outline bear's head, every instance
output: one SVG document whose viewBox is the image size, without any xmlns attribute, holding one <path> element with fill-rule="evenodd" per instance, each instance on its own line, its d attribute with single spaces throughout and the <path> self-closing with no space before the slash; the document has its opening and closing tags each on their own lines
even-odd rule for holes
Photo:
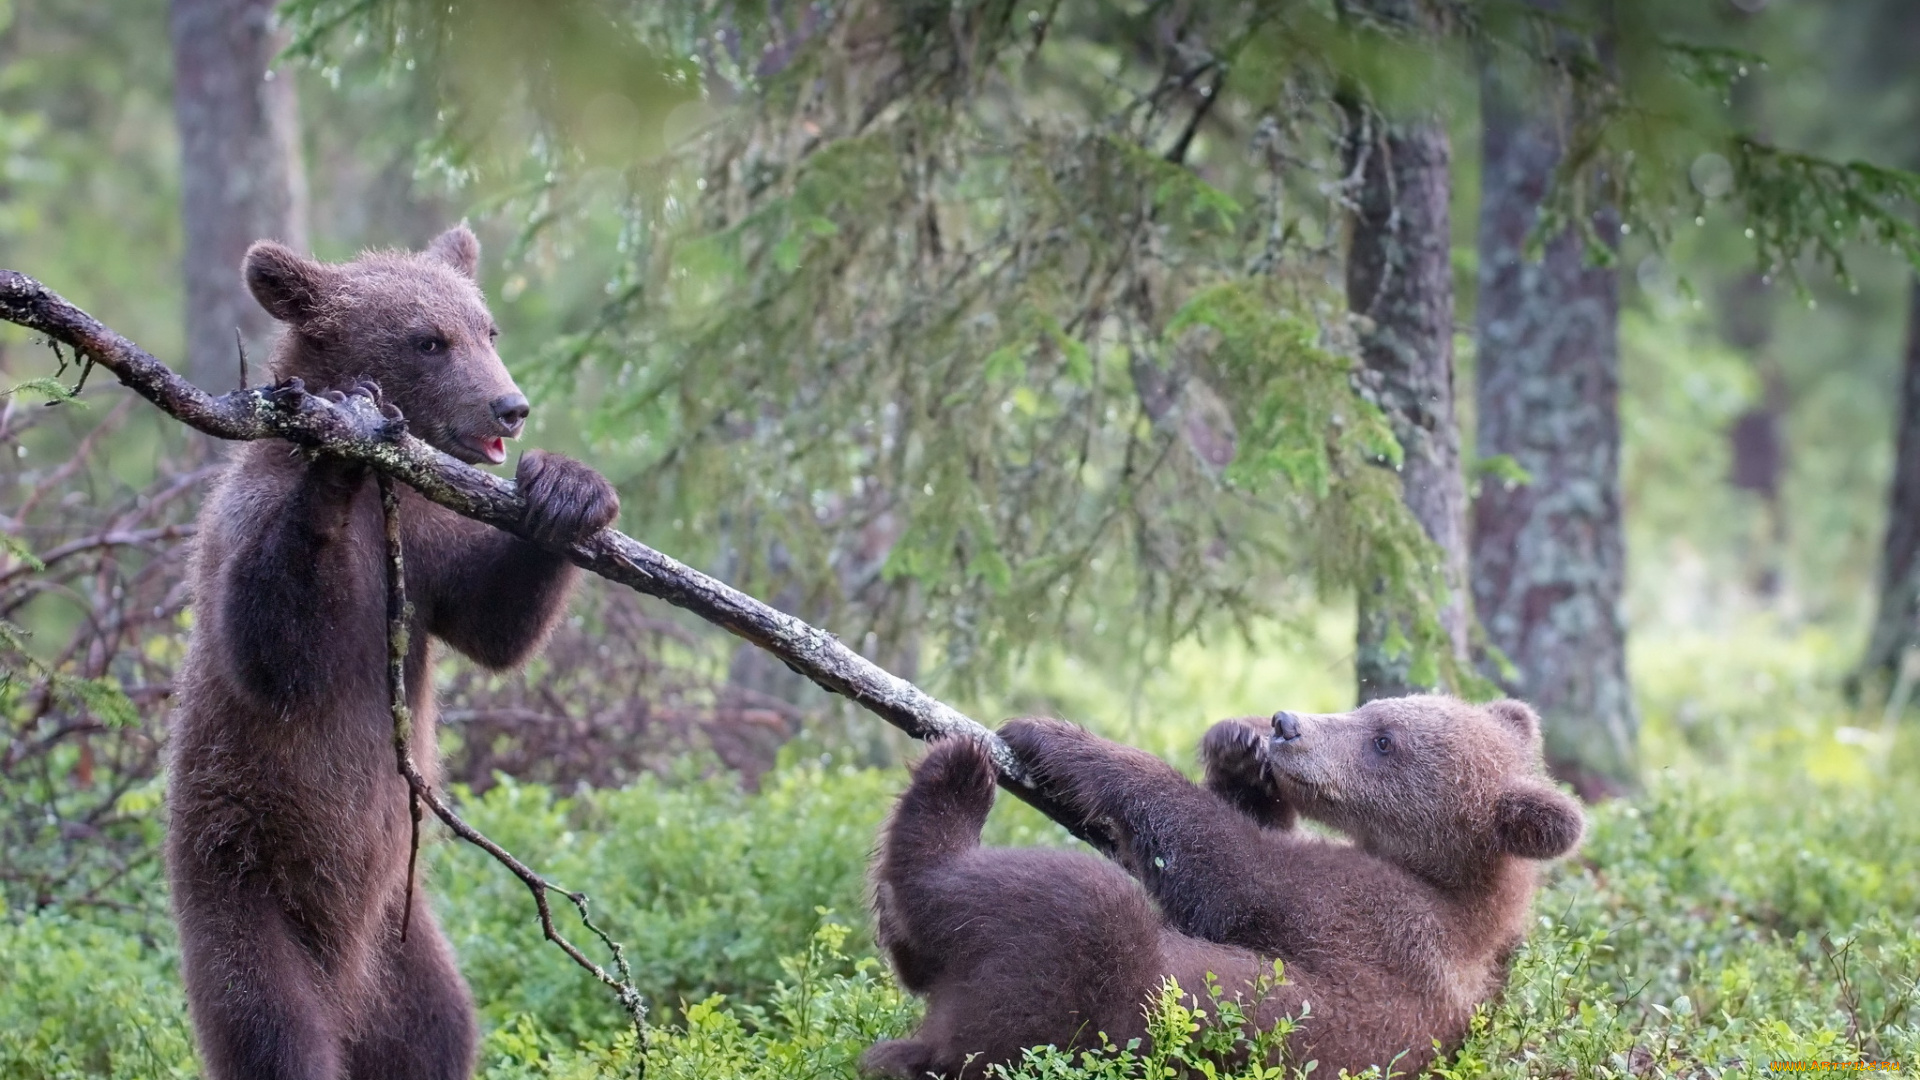
<svg viewBox="0 0 1920 1080">
<path fill-rule="evenodd" d="M 267 240 L 254 244 L 245 255 L 244 275 L 251 292 L 267 312 L 288 327 L 272 364 L 275 379 L 299 377 L 313 390 L 342 388 L 361 378 L 373 381 L 406 418 L 410 431 L 439 449 L 470 463 L 500 464 L 506 457 L 504 440 L 520 434 L 530 407 L 494 350 L 498 331 L 476 281 L 480 244 L 463 225 L 438 236 L 423 252 L 369 252 L 346 264 L 320 263 Z"/>
<path fill-rule="evenodd" d="M 1585 823 L 1579 804 L 1549 783 L 1542 762 L 1539 718 L 1529 706 L 1511 699 L 1477 706 L 1447 696 L 1423 695 L 1373 701 L 1344 714 L 1276 714 L 1265 758 L 1282 794 L 1300 814 L 1344 832 L 1364 849 L 1445 887 L 1463 886 L 1479 880 L 1505 856 L 1544 861 L 1568 853 L 1580 842 Z"/>
</svg>

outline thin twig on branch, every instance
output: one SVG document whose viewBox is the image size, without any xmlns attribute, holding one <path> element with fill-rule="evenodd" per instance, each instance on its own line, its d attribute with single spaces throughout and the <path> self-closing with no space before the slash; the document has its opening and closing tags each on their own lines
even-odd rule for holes
<svg viewBox="0 0 1920 1080">
<path fill-rule="evenodd" d="M 105 532 L 69 541 L 38 555 L 40 571 L 72 556 L 95 550 L 119 547 L 139 547 L 176 540 L 194 535 L 195 527 L 191 525 L 172 525 L 141 530 Z M 26 574 L 37 572 L 34 564 L 23 562 L 0 571 L 0 586 L 6 585 Z"/>
<path fill-rule="evenodd" d="M 412 754 L 412 716 L 406 693 L 405 661 L 409 648 L 412 607 L 406 592 L 398 491 L 389 475 L 378 474 L 386 547 L 388 683 L 397 769 L 409 787 L 411 836 L 400 941 L 405 942 L 410 924 L 423 802 L 457 835 L 487 852 L 526 884 L 534 898 L 544 936 L 605 985 L 613 989 L 634 1026 L 643 1063 L 646 1009 L 642 995 L 634 985 L 622 944 L 615 941 L 591 919 L 587 895 L 555 885 L 485 836 L 445 804 L 420 772 Z M 554 926 L 548 898 L 550 892 L 558 892 L 574 904 L 584 925 L 602 941 L 612 955 L 617 976 L 592 960 Z"/>
<path fill-rule="evenodd" d="M 371 400 L 354 394 L 337 404 L 307 393 L 297 384 L 236 390 L 215 399 L 192 385 L 160 361 L 29 276 L 0 269 L 0 318 L 40 333 L 81 353 L 171 416 L 206 434 L 229 440 L 281 439 L 364 465 L 410 485 L 434 503 L 539 544 L 523 527 L 525 504 L 512 482 L 454 459 L 412 435 L 384 438 L 389 421 Z M 609 527 L 566 547 L 545 545 L 585 569 L 692 612 L 772 654 L 826 690 L 846 697 L 916 738 L 970 737 L 987 747 L 997 767 L 1001 785 L 1095 847 L 1110 853 L 1115 850 L 1112 829 L 1084 821 L 1037 786 L 1007 745 L 984 726 L 860 656 L 832 634 L 772 608 Z"/>
<path fill-rule="evenodd" d="M 397 770 L 409 786 L 410 845 L 400 938 L 404 945 L 409 935 L 419 844 L 423 782 L 416 782 L 419 773 L 412 755 L 412 716 L 405 685 L 405 660 L 409 648 L 413 609 L 406 591 L 398 490 L 389 476 L 378 474 L 377 485 L 381 499 L 386 555 L 385 565 L 387 606 L 387 667 L 390 710 Z"/>
</svg>

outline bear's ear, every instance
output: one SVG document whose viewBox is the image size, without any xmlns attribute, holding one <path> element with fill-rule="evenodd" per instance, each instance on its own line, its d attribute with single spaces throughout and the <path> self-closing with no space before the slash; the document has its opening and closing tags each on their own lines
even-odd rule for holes
<svg viewBox="0 0 1920 1080">
<path fill-rule="evenodd" d="M 1579 843 L 1584 831 L 1584 817 L 1578 804 L 1570 797 L 1542 782 L 1524 781 L 1509 788 L 1498 797 L 1495 810 L 1496 828 L 1502 850 L 1519 857 L 1540 860 L 1555 858 L 1572 850 Z"/>
<path fill-rule="evenodd" d="M 1540 720 L 1536 712 L 1527 703 L 1514 699 L 1504 699 L 1488 703 L 1485 708 L 1531 745 L 1540 736 Z"/>
<path fill-rule="evenodd" d="M 425 250 L 425 254 L 446 264 L 470 279 L 477 280 L 480 252 L 478 238 L 463 224 L 446 231 L 434 239 Z"/>
<path fill-rule="evenodd" d="M 294 325 L 303 324 L 315 316 L 323 305 L 334 284 L 334 272 L 319 262 L 305 258 L 277 243 L 262 240 L 252 245 L 245 256 L 243 271 L 248 288 L 264 309 L 277 320 Z"/>
</svg>

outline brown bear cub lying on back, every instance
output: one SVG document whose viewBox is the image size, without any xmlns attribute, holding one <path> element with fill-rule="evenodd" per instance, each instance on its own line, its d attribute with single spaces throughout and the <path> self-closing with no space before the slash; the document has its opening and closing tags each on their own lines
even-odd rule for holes
<svg viewBox="0 0 1920 1080">
<path fill-rule="evenodd" d="M 1349 713 L 1222 721 L 1202 741 L 1207 787 L 1197 787 L 1159 759 L 1058 720 L 1014 719 L 1000 731 L 1043 789 L 1119 840 L 1118 865 L 1080 852 L 980 848 L 978 836 L 994 797 L 995 772 L 982 746 L 959 738 L 935 745 L 918 767 L 883 834 L 873 882 L 877 934 L 906 988 L 928 999 L 927 1017 L 913 1038 L 878 1043 L 862 1059 L 867 1071 L 900 1078 L 982 1076 L 991 1064 L 1016 1062 L 1026 1046 L 1098 1047 L 1103 1033 L 1117 1045 L 1146 1035 L 1144 1007 L 1169 975 L 1194 992 L 1213 974 L 1228 996 L 1246 993 L 1282 959 L 1287 979 L 1250 1010 L 1260 1025 L 1308 1013 L 1287 1048 L 1295 1064 L 1317 1059 L 1321 1076 L 1378 1065 L 1398 1075 L 1416 1074 L 1434 1059 L 1433 1044 L 1457 1045 L 1474 1008 L 1502 987 L 1507 959 L 1523 938 L 1539 860 L 1565 855 L 1583 835 L 1582 811 L 1544 779 L 1537 716 L 1519 701 L 1477 706 L 1439 695 L 1374 701 Z M 1323 840 L 1293 828 L 1298 814 L 1340 830 L 1352 843 Z"/>
</svg>

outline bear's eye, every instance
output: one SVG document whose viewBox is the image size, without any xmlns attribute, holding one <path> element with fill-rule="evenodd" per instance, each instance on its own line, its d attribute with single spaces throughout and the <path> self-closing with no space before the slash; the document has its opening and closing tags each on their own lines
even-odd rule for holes
<svg viewBox="0 0 1920 1080">
<path fill-rule="evenodd" d="M 418 352 L 424 355 L 437 355 L 445 352 L 447 348 L 447 343 L 445 339 L 437 335 L 423 335 L 415 340 L 415 346 Z"/>
<path fill-rule="evenodd" d="M 488 332 L 489 340 L 497 340 L 500 335 L 500 329 L 496 326 L 490 326 Z"/>
<path fill-rule="evenodd" d="M 1374 741 L 1374 746 L 1378 753 L 1385 755 L 1390 754 L 1394 744 L 1392 739 L 1389 735 L 1383 734 L 1376 737 Z"/>
</svg>

